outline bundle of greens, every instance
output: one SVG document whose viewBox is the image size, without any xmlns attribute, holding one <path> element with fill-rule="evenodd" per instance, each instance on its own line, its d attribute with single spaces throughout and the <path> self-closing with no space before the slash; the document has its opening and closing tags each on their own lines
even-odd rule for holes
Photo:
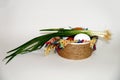
<svg viewBox="0 0 120 80">
<path fill-rule="evenodd" d="M 58 37 L 66 37 L 73 36 L 77 34 L 82 33 L 86 34 L 90 36 L 96 36 L 104 38 L 105 40 L 109 40 L 111 36 L 110 32 L 107 30 L 102 32 L 98 31 L 86 30 L 70 29 L 59 28 L 53 29 L 55 28 L 51 29 L 43 29 L 39 31 L 48 31 L 53 33 L 48 33 L 32 39 L 33 40 L 31 40 L 16 48 L 7 52 L 8 53 L 12 53 L 4 58 L 4 59 L 8 59 L 8 62 L 7 60 L 6 64 L 10 61 L 16 56 L 19 54 L 26 54 L 26 53 L 40 49 L 44 46 L 44 44 L 52 38 L 60 36 Z"/>
</svg>

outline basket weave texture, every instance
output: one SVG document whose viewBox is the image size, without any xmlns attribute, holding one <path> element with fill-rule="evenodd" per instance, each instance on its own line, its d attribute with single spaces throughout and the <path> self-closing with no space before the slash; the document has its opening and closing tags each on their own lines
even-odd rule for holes
<svg viewBox="0 0 120 80">
<path fill-rule="evenodd" d="M 90 55 L 91 57 L 91 55 L 93 51 L 93 49 L 91 49 L 90 44 L 90 43 L 86 44 L 76 44 L 78 45 L 73 44 L 69 44 L 65 46 L 65 48 L 58 50 L 58 54 L 62 57 L 69 59 L 78 60 L 88 58 Z"/>
</svg>

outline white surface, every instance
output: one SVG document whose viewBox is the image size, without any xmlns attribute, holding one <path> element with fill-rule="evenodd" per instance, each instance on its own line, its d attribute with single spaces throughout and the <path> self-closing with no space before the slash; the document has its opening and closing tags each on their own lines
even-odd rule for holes
<svg viewBox="0 0 120 80">
<path fill-rule="evenodd" d="M 120 68 L 119 70 L 120 64 L 120 51 L 119 53 L 120 42 L 119 44 L 120 39 L 119 35 L 120 25 L 119 20 L 120 22 L 120 9 L 119 0 L 0 0 L 0 76 L 1 80 L 120 80 Z M 97 45 L 97 49 L 94 53 L 90 58 L 84 60 L 80 60 L 76 61 L 64 59 L 60 57 L 56 54 L 49 54 L 51 55 L 45 57 L 43 54 L 43 49 L 27 54 L 23 55 L 19 55 L 6 65 L 5 66 L 5 61 L 1 60 L 7 55 L 6 52 L 14 48 L 35 37 L 40 35 L 40 34 L 39 30 L 44 28 L 59 27 L 68 27 L 70 26 L 74 27 L 79 26 L 88 27 L 89 29 L 96 30 L 105 30 L 106 28 L 110 29 L 113 35 L 112 36 L 112 40 L 108 43 L 105 42 L 101 40 L 99 40 Z"/>
</svg>

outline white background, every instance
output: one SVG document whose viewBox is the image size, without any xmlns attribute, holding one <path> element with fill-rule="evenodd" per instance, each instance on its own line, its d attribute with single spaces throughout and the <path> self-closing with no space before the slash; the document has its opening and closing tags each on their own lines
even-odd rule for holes
<svg viewBox="0 0 120 80">
<path fill-rule="evenodd" d="M 120 36 L 119 26 L 120 28 L 120 7 L 119 3 L 120 4 L 119 0 L 0 0 L 0 80 L 119 80 L 120 78 L 120 68 L 119 70 L 120 64 L 120 47 L 120 42 L 119 44 L 120 39 L 119 34 Z M 43 49 L 33 52 L 29 54 L 21 55 L 19 55 L 12 60 L 11 62 L 6 65 L 5 66 L 5 61 L 1 60 L 6 56 L 7 56 L 6 52 L 10 50 L 19 46 L 29 40 L 37 36 L 41 35 L 39 31 L 40 29 L 47 28 L 63 27 L 64 28 L 70 27 L 68 26 L 75 27 L 80 26 L 84 27 L 88 27 L 89 29 L 96 30 L 104 31 L 105 29 L 109 29 L 112 33 L 112 40 L 107 43 L 105 41 L 99 40 L 97 44 L 97 49 L 92 56 L 87 59 L 75 61 L 73 60 L 69 60 L 62 58 L 56 54 L 51 54 L 48 56 L 44 56 L 43 51 Z"/>
</svg>

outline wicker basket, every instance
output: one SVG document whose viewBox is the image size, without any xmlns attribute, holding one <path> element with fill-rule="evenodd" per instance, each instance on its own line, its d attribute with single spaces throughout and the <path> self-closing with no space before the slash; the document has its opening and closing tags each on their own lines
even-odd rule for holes
<svg viewBox="0 0 120 80">
<path fill-rule="evenodd" d="M 88 58 L 90 55 L 91 57 L 91 55 L 93 51 L 94 50 L 90 48 L 90 43 L 85 43 L 87 44 L 69 44 L 66 46 L 64 47 L 66 48 L 58 50 L 58 54 L 62 57 L 69 59 L 78 60 Z"/>
</svg>

